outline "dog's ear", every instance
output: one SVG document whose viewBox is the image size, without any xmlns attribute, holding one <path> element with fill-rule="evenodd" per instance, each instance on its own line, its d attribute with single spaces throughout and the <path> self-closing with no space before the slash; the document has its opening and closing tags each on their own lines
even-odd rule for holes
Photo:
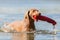
<svg viewBox="0 0 60 40">
<path fill-rule="evenodd" d="M 30 11 L 28 11 L 25 15 L 25 19 L 29 18 L 30 16 L 29 15 Z"/>
</svg>

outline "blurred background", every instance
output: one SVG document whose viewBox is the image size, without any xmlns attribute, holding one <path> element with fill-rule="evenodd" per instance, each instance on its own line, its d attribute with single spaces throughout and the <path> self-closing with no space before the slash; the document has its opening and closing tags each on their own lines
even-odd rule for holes
<svg viewBox="0 0 60 40">
<path fill-rule="evenodd" d="M 26 12 L 27 11 L 32 8 L 34 8 L 38 9 L 41 13 L 41 14 L 49 17 L 53 19 L 57 22 L 56 28 L 59 29 L 60 29 L 59 25 L 60 27 L 60 0 L 0 0 L 0 26 L 4 24 L 6 22 L 11 22 L 17 20 L 22 20 L 24 16 L 24 15 Z M 52 25 L 52 24 L 46 22 L 38 21 L 40 22 L 35 22 L 36 26 L 36 29 L 47 29 L 47 28 L 51 30 L 53 26 Z"/>
<path fill-rule="evenodd" d="M 6 23 L 11 23 L 12 21 L 21 20 L 24 18 L 24 14 L 27 13 L 25 12 L 32 8 L 34 8 L 38 9 L 41 13 L 43 15 L 53 19 L 57 22 L 56 29 L 56 30 L 60 30 L 60 0 L 0 0 L 0 27 L 4 27 L 2 26 Z M 53 29 L 53 25 L 49 23 L 42 21 L 39 20 L 38 22 L 35 22 L 36 29 L 39 30 L 47 30 L 52 31 Z M 60 38 L 60 33 L 59 34 L 58 32 L 56 36 L 48 35 L 41 35 L 37 34 L 33 37 L 36 37 L 33 39 L 38 40 L 59 40 Z M 0 40 L 11 40 L 12 39 L 12 35 L 9 33 L 0 33 Z"/>
</svg>

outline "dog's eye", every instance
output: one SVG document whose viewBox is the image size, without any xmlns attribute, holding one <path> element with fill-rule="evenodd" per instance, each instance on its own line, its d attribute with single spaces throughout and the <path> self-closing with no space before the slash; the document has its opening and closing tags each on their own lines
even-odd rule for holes
<svg viewBox="0 0 60 40">
<path fill-rule="evenodd" d="M 34 13 L 36 10 L 33 10 Z"/>
</svg>

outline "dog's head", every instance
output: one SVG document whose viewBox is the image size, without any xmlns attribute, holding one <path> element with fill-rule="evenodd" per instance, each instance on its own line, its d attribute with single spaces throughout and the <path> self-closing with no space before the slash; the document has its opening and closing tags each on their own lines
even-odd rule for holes
<svg viewBox="0 0 60 40">
<path fill-rule="evenodd" d="M 37 21 L 39 19 L 37 19 L 39 15 L 40 15 L 42 14 L 38 11 L 40 10 L 34 9 L 30 9 L 27 13 L 25 17 L 25 18 L 29 18 L 30 20 L 30 18 Z"/>
</svg>

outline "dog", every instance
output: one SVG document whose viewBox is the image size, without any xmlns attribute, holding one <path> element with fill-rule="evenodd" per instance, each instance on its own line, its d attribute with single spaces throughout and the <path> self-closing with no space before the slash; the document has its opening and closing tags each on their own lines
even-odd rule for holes
<svg viewBox="0 0 60 40">
<path fill-rule="evenodd" d="M 37 21 L 39 19 L 34 19 L 34 16 L 36 16 L 36 17 L 40 15 L 42 13 L 38 12 L 40 11 L 38 10 L 34 8 L 35 9 L 31 9 L 27 11 L 25 15 L 23 20 L 22 21 L 18 20 L 20 21 L 15 21 L 11 23 L 10 22 L 7 26 L 6 24 L 6 27 L 3 28 L 4 32 L 23 32 L 32 31 L 36 30 L 35 26 L 34 21 Z"/>
<path fill-rule="evenodd" d="M 40 15 L 40 12 L 36 9 L 31 9 L 27 11 L 25 15 L 23 20 L 19 21 L 21 20 L 17 21 L 15 21 L 11 23 L 6 23 L 4 26 L 3 31 L 6 32 L 15 32 L 13 33 L 12 34 L 12 40 L 18 40 L 16 39 L 21 40 L 34 40 L 34 33 L 26 33 L 24 32 L 28 32 L 35 31 L 36 30 L 35 26 L 34 21 L 36 21 L 38 20 L 33 17 L 36 16 L 36 17 Z M 14 33 L 16 32 L 21 32 L 19 33 Z M 22 31 L 23 33 L 21 33 Z"/>
<path fill-rule="evenodd" d="M 23 20 L 22 21 L 18 20 L 20 21 L 15 21 L 11 23 L 4 24 L 3 31 L 6 32 L 15 32 L 13 33 L 12 34 L 12 40 L 34 40 L 34 33 L 24 33 L 26 32 L 31 32 L 36 30 L 34 22 L 39 20 L 46 21 L 53 24 L 54 25 L 57 23 L 53 20 L 47 17 L 41 15 L 41 11 L 40 13 L 39 10 L 38 10 L 34 8 L 35 9 L 31 9 L 27 11 L 25 15 Z M 14 33 L 16 32 L 21 32 L 19 33 Z M 23 33 L 21 33 L 22 31 Z M 38 19 L 38 17 L 39 17 L 39 18 Z"/>
</svg>

